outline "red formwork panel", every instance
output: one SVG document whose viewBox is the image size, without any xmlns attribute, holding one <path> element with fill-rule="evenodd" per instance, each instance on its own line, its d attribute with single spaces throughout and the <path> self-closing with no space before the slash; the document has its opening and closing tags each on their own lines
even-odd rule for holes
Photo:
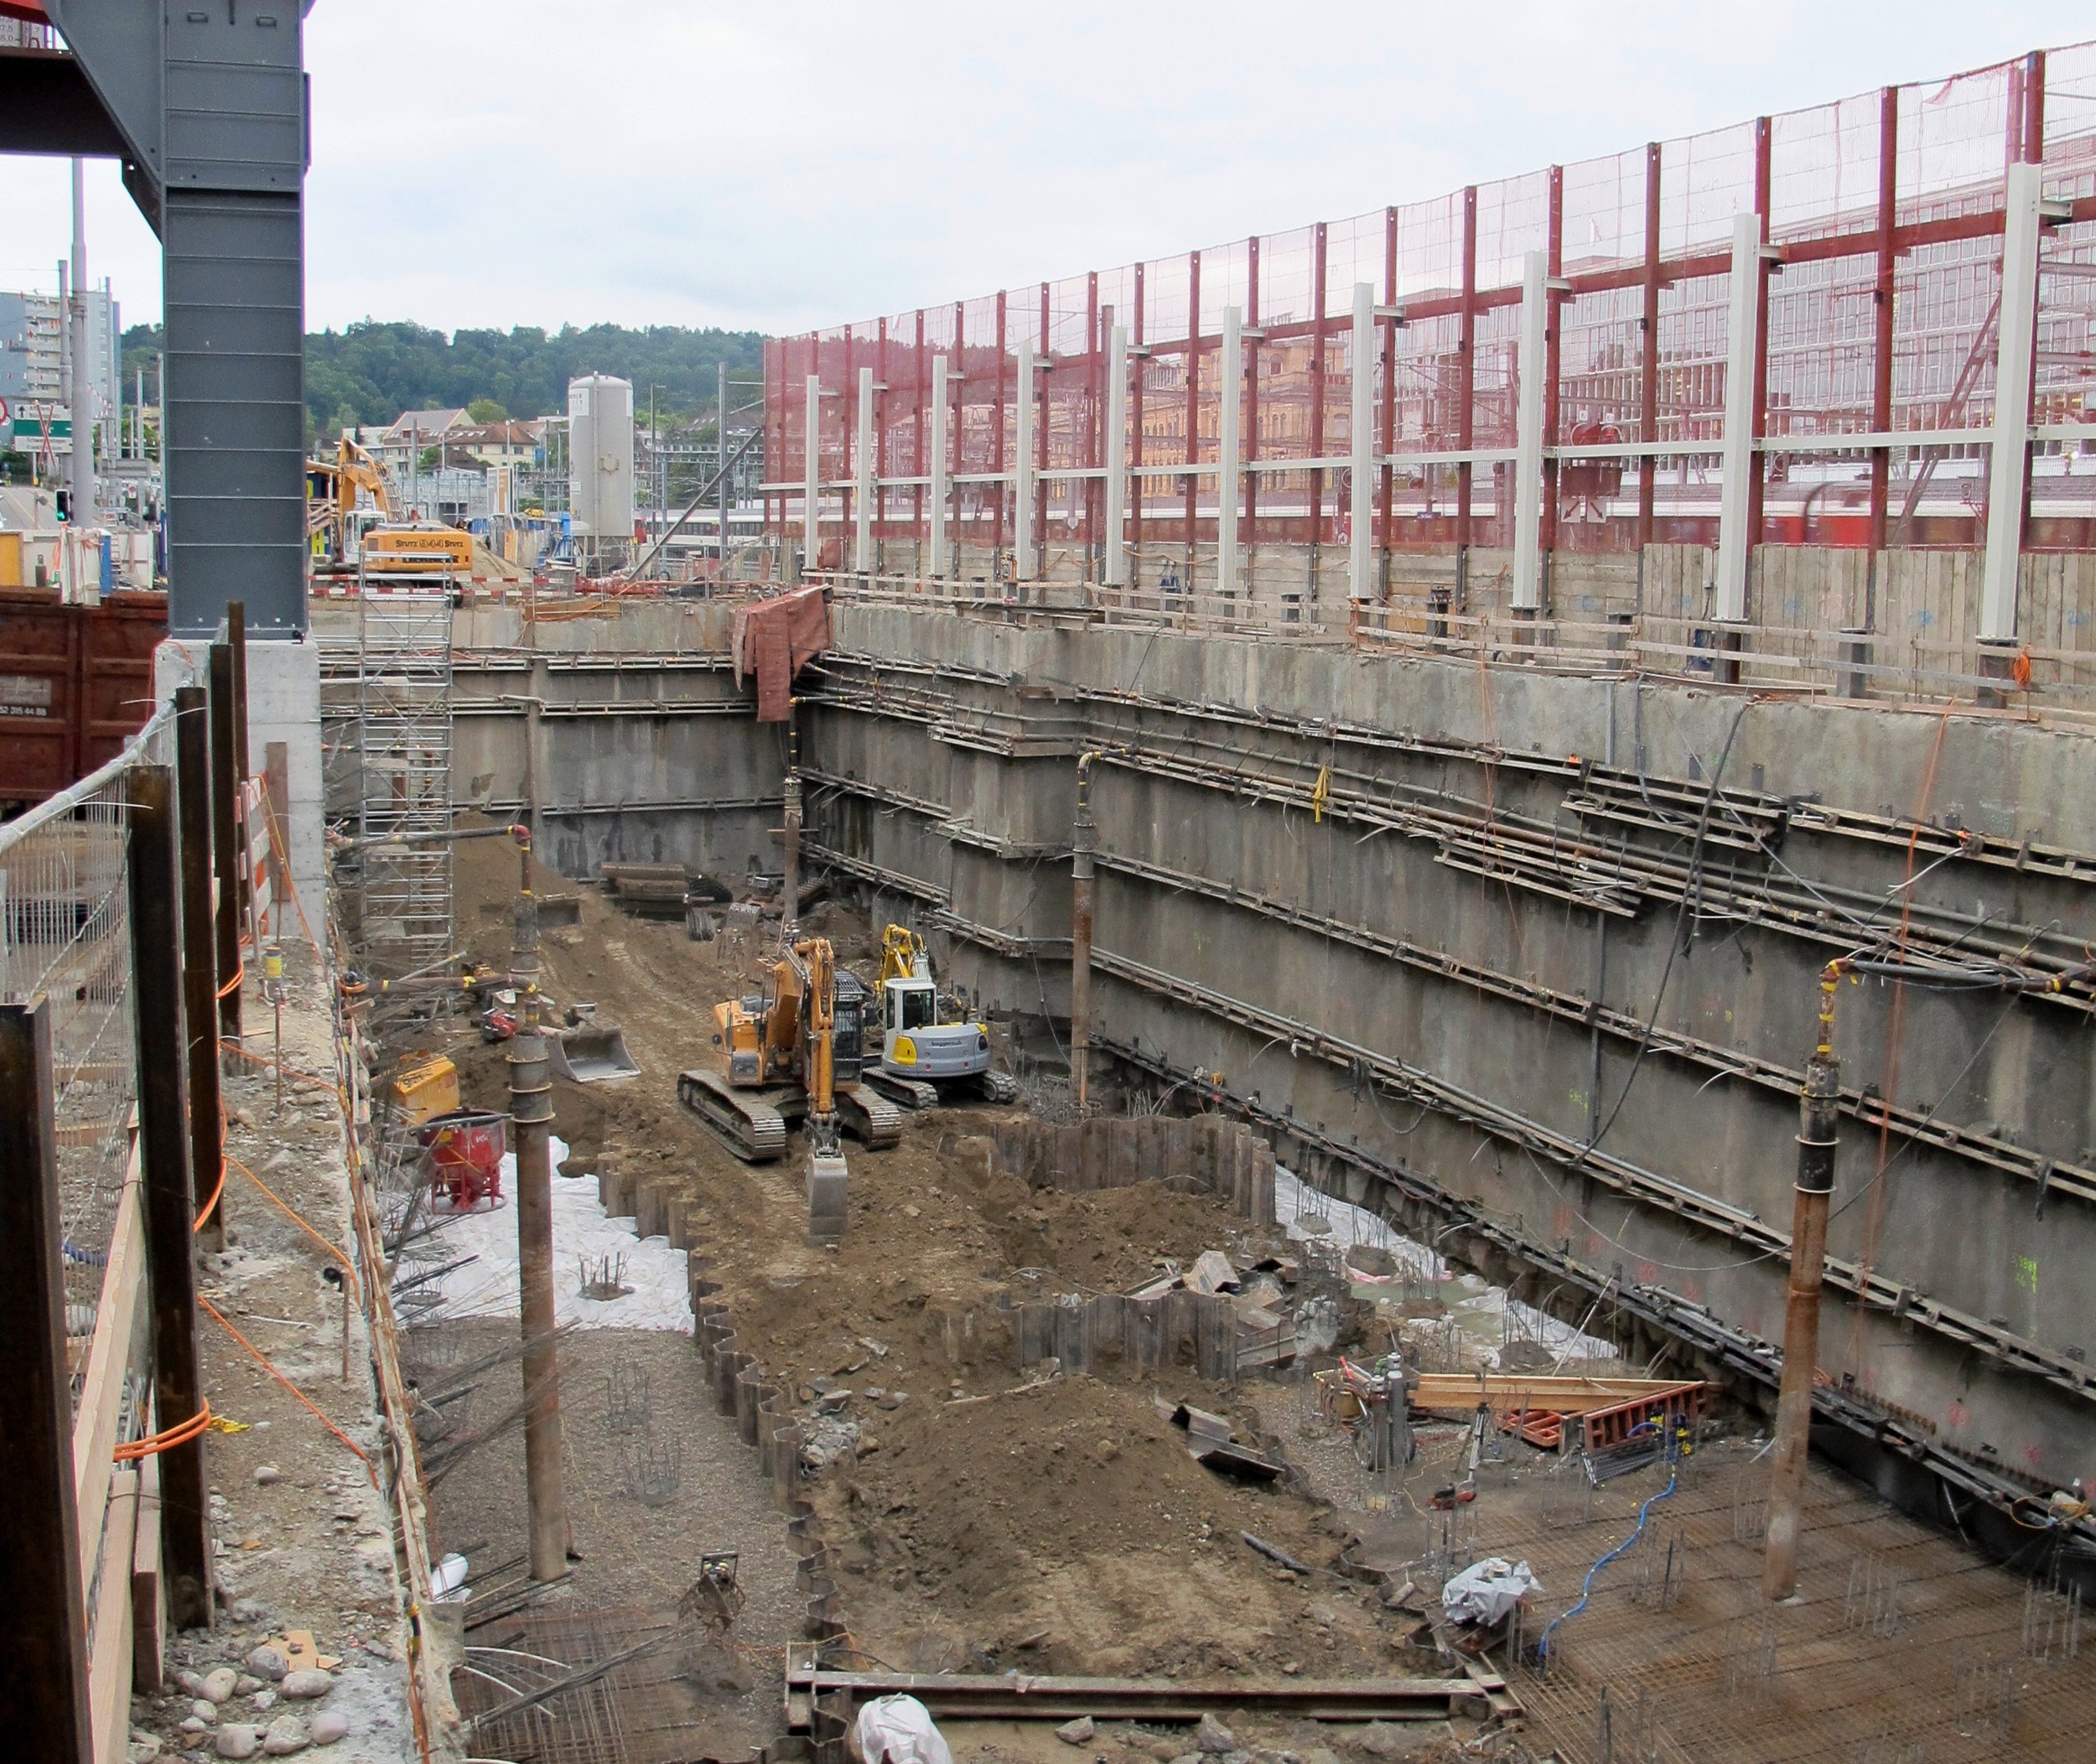
<svg viewBox="0 0 2096 1764">
<path fill-rule="evenodd" d="M 63 604 L 54 591 L 0 589 L 0 812 L 17 812 L 54 794 L 112 758 L 148 719 L 153 705 L 152 656 L 167 630 L 167 596 L 159 593 L 133 592 L 112 594 L 95 608 Z"/>
</svg>

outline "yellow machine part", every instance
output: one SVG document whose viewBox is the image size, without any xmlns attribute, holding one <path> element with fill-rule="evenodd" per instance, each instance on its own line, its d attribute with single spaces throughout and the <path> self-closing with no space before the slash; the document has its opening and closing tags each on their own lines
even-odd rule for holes
<svg viewBox="0 0 2096 1764">
<path fill-rule="evenodd" d="M 408 1125 L 419 1126 L 438 1115 L 455 1111 L 461 1106 L 457 1068 L 449 1058 L 439 1056 L 402 1070 L 392 1082 L 392 1091 L 402 1118 Z"/>
<path fill-rule="evenodd" d="M 361 542 L 365 569 L 372 573 L 423 573 L 448 568 L 460 571 L 470 570 L 472 560 L 472 535 L 459 529 L 429 523 L 409 526 L 375 526 L 366 530 Z"/>
</svg>

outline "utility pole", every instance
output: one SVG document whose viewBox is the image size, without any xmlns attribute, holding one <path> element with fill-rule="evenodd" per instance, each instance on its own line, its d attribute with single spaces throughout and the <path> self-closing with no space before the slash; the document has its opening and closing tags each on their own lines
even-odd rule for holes
<svg viewBox="0 0 2096 1764">
<path fill-rule="evenodd" d="M 71 292 L 67 316 L 70 335 L 70 387 L 68 394 L 72 433 L 70 482 L 72 524 L 80 528 L 93 523 L 96 505 L 95 467 L 93 454 L 93 378 L 90 371 L 85 232 L 84 158 L 71 159 L 72 237 L 70 267 Z"/>
<path fill-rule="evenodd" d="M 568 1530 L 562 1461 L 562 1424 L 557 1359 L 550 1154 L 553 1106 L 549 1063 L 537 982 L 540 968 L 537 906 L 531 880 L 532 844 L 527 833 L 520 838 L 520 886 L 516 905 L 512 979 L 518 991 L 519 1021 L 507 1057 L 516 1162 L 516 1196 L 525 1424 L 529 1576 L 535 1582 L 554 1580 L 565 1572 Z"/>
<path fill-rule="evenodd" d="M 717 449 L 717 468 L 719 474 L 719 527 L 717 554 L 719 565 L 717 576 L 725 578 L 729 562 L 729 522 L 731 494 L 727 464 L 728 370 L 724 360 L 717 365 L 718 384 Z"/>
<path fill-rule="evenodd" d="M 1803 1087 L 1790 1274 L 1763 1575 L 1763 1593 L 1771 1602 L 1789 1599 L 1796 1590 L 1829 1203 L 1834 1181 L 1839 1101 L 1839 1063 L 1831 1046 L 1836 989 L 1847 964 L 1839 960 L 1829 963 L 1821 973 L 1818 1043 L 1808 1066 Z"/>
</svg>

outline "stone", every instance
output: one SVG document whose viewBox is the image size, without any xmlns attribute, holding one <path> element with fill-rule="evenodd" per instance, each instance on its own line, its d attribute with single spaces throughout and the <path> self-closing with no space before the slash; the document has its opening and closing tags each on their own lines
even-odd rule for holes
<svg viewBox="0 0 2096 1764">
<path fill-rule="evenodd" d="M 261 1746 L 261 1735 L 252 1724 L 226 1724 L 219 1730 L 215 1744 L 216 1755 L 223 1759 L 242 1760 L 254 1757 Z"/>
<path fill-rule="evenodd" d="M 193 1715 L 184 1717 L 179 1724 L 180 1730 L 187 1734 L 200 1735 L 208 1730 L 209 1725 L 199 1717 Z"/>
<path fill-rule="evenodd" d="M 251 1699 L 252 1706 L 258 1710 L 266 1711 L 274 1707 L 278 1700 L 278 1694 L 272 1689 L 262 1689 L 254 1693 Z"/>
<path fill-rule="evenodd" d="M 263 1689 L 263 1680 L 249 1673 L 242 1673 L 236 1680 L 235 1694 L 240 1696 L 251 1696 Z"/>
<path fill-rule="evenodd" d="M 1370 1757 L 1382 1759 L 1400 1759 L 1410 1755 L 1411 1744 L 1402 1727 L 1389 1722 L 1372 1722 L 1363 1728 L 1356 1737 L 1357 1748 Z"/>
<path fill-rule="evenodd" d="M 1231 1731 L 1211 1714 L 1203 1714 L 1195 1736 L 1196 1751 L 1208 1754 L 1227 1754 L 1237 1749 L 1236 1739 Z"/>
<path fill-rule="evenodd" d="M 235 1669 L 230 1667 L 219 1667 L 205 1674 L 201 1695 L 215 1704 L 222 1704 L 229 1699 L 234 1693 L 238 1677 Z"/>
<path fill-rule="evenodd" d="M 1055 1730 L 1057 1739 L 1072 1746 L 1086 1745 L 1093 1740 L 1097 1730 L 1095 1721 L 1088 1715 L 1077 1718 L 1058 1726 Z"/>
<path fill-rule="evenodd" d="M 126 1764 L 149 1764 L 159 1756 L 162 1750 L 162 1741 L 158 1736 L 152 1734 L 133 1734 L 127 1746 Z"/>
<path fill-rule="evenodd" d="M 313 1743 L 319 1746 L 333 1746 L 346 1736 L 350 1730 L 350 1722 L 346 1715 L 340 1710 L 322 1710 L 313 1718 L 309 1730 Z"/>
<path fill-rule="evenodd" d="M 322 1669 L 309 1668 L 288 1673 L 278 1687 L 281 1694 L 288 1700 L 308 1700 L 324 1697 L 334 1686 L 333 1676 Z"/>
<path fill-rule="evenodd" d="M 193 1670 L 185 1669 L 176 1674 L 176 1681 L 183 1691 L 193 1698 L 205 1696 L 205 1682 L 203 1675 Z"/>
<path fill-rule="evenodd" d="M 1299 1661 L 1291 1660 L 1282 1663 L 1280 1669 L 1284 1675 L 1292 1676 L 1299 1675 L 1302 1669 L 1301 1664 Z"/>
<path fill-rule="evenodd" d="M 284 1655 L 274 1647 L 265 1645 L 257 1647 L 250 1653 L 244 1663 L 248 1672 L 258 1678 L 274 1683 L 282 1681 L 288 1670 L 288 1663 Z"/>
<path fill-rule="evenodd" d="M 234 1601 L 230 1614 L 236 1623 L 244 1625 L 253 1625 L 265 1621 L 268 1615 L 267 1607 L 253 1599 L 242 1598 Z"/>
<path fill-rule="evenodd" d="M 189 1709 L 190 1715 L 208 1725 L 215 1725 L 217 1718 L 217 1705 L 208 1698 L 199 1698 L 193 1700 Z"/>
<path fill-rule="evenodd" d="M 1160 1764 L 1172 1764 L 1172 1761 L 1180 1756 L 1180 1744 L 1176 1738 L 1163 1738 L 1152 1742 L 1148 1748 L 1150 1756 Z"/>
<path fill-rule="evenodd" d="M 286 1715 L 278 1718 L 270 1724 L 262 1738 L 262 1751 L 268 1756 L 288 1756 L 304 1750 L 311 1741 L 305 1724 L 294 1716 Z"/>
</svg>

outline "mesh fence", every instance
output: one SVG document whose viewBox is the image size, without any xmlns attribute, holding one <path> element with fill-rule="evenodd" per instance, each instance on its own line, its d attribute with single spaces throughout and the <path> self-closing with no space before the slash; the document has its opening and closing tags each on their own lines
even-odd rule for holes
<svg viewBox="0 0 2096 1764">
<path fill-rule="evenodd" d="M 0 831 L 0 998 L 11 1004 L 48 1000 L 68 1336 L 91 1335 L 130 1160 L 132 1116 L 137 1093 L 131 936 L 127 878 L 129 845 L 127 787 L 133 767 L 143 761 L 166 763 L 172 759 L 172 719 L 166 713 L 153 720 L 118 759 Z"/>
<path fill-rule="evenodd" d="M 927 479 L 932 357 L 945 354 L 955 374 L 951 528 L 964 574 L 988 577 L 1015 540 L 1016 499 L 995 481 L 1015 468 L 1019 343 L 1043 359 L 1036 518 L 1045 573 L 1094 573 L 1102 537 L 1106 353 L 1116 324 L 1135 345 L 1128 410 L 1128 509 L 1140 581 L 1148 547 L 1188 558 L 1215 542 L 1219 501 L 1213 468 L 1220 448 L 1223 313 L 1236 308 L 1247 329 L 1241 421 L 1245 543 L 1336 542 L 1346 521 L 1343 474 L 1326 465 L 1351 445 L 1352 374 L 1374 373 L 1375 449 L 1390 459 L 1375 501 L 1376 544 L 1398 555 L 1509 544 L 1523 258 L 1543 251 L 1558 285 L 1551 423 L 1559 459 L 1546 518 L 1554 549 L 1601 553 L 1716 543 L 1735 215 L 1757 211 L 1785 261 L 1768 283 L 1764 539 L 1839 547 L 1973 546 L 1985 529 L 1984 439 L 1922 442 L 1871 454 L 1860 435 L 1972 431 L 1990 423 L 2005 166 L 2042 159 L 2049 197 L 2096 200 L 2096 44 L 2083 44 L 1335 220 L 772 342 L 765 355 L 773 522 L 798 532 L 805 462 L 805 376 L 820 376 L 821 563 L 843 563 L 861 366 L 874 369 L 878 476 Z M 2096 216 L 2047 230 L 2041 282 L 2036 420 L 2080 423 L 2096 374 Z M 2088 547 L 2096 530 L 2087 438 L 2041 437 L 2027 545 Z M 872 522 L 879 569 L 915 570 L 930 517 L 921 483 L 879 489 Z M 1382 307 L 1375 363 L 1352 361 L 1351 316 L 1357 283 Z M 1580 445 L 1668 444 L 1658 458 L 1577 457 Z"/>
</svg>

